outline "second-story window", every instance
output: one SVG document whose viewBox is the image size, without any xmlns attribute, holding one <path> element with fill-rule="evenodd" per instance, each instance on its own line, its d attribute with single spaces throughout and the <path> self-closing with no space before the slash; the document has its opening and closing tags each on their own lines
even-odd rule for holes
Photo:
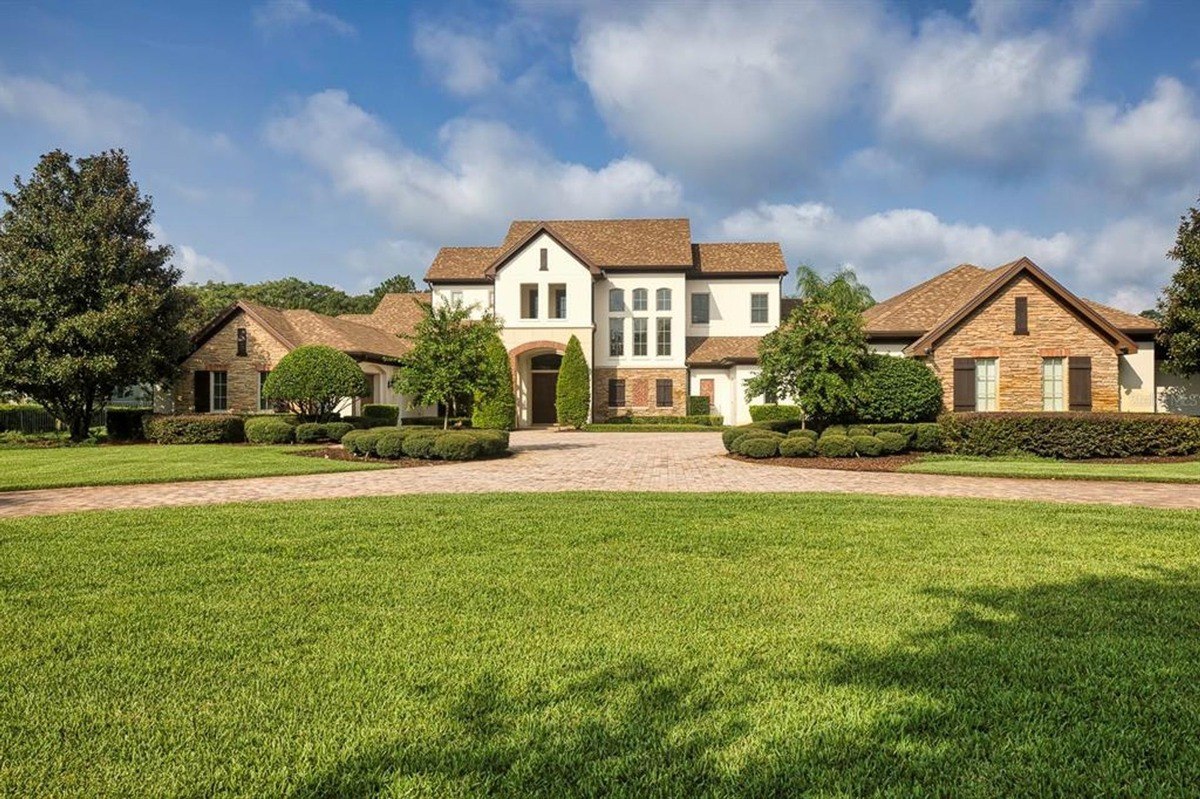
<svg viewBox="0 0 1200 799">
<path fill-rule="evenodd" d="M 463 303 L 463 291 L 452 291 L 450 294 L 450 301 L 452 306 L 457 306 Z"/>
<path fill-rule="evenodd" d="M 521 318 L 526 319 L 538 319 L 538 284 L 521 284 Z"/>
<path fill-rule="evenodd" d="M 565 284 L 552 284 L 549 286 L 550 298 L 550 318 L 559 319 L 565 319 L 567 315 L 567 290 Z"/>
<path fill-rule="evenodd" d="M 625 310 L 624 293 L 622 289 L 614 288 L 609 290 L 609 312 L 620 312 Z"/>
<path fill-rule="evenodd" d="M 634 289 L 632 293 L 632 309 L 635 311 L 645 311 L 648 307 L 648 291 L 645 289 Z"/>
<path fill-rule="evenodd" d="M 767 324 L 769 321 L 769 310 L 768 305 L 769 295 L 765 293 L 753 293 L 751 296 L 751 324 Z"/>
<path fill-rule="evenodd" d="M 671 356 L 671 317 L 658 317 L 656 320 L 656 354 L 659 356 Z"/>
<path fill-rule="evenodd" d="M 710 293 L 693 293 L 691 297 L 692 308 L 691 309 L 691 320 L 693 324 L 709 324 L 710 320 Z"/>
<path fill-rule="evenodd" d="M 671 311 L 671 290 L 667 288 L 661 288 L 656 291 L 656 311 Z"/>
<path fill-rule="evenodd" d="M 246 328 L 237 328 L 236 333 L 236 352 L 237 356 L 245 357 L 248 353 L 248 336 Z"/>
<path fill-rule="evenodd" d="M 610 357 L 619 357 L 624 355 L 624 319 L 620 317 L 610 317 L 609 321 L 610 343 Z"/>
</svg>

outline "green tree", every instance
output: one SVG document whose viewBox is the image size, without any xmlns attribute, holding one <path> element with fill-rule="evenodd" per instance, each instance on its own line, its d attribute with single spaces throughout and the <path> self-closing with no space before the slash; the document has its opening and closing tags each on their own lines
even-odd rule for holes
<svg viewBox="0 0 1200 799">
<path fill-rule="evenodd" d="M 375 304 L 385 295 L 391 293 L 412 293 L 416 291 L 415 281 L 409 275 L 396 275 L 386 279 L 371 291 L 369 296 L 374 300 Z"/>
<path fill-rule="evenodd" d="M 508 353 L 499 336 L 493 336 L 488 343 L 487 363 L 493 374 L 495 380 L 490 390 L 476 390 L 472 412 L 472 427 L 489 429 L 512 430 L 515 420 L 515 399 Z"/>
<path fill-rule="evenodd" d="M 747 382 L 746 399 L 762 394 L 786 397 L 798 402 L 807 417 L 823 421 L 844 418 L 852 414 L 854 406 L 854 381 L 863 370 L 868 354 L 862 316 L 863 294 L 846 281 L 836 276 L 827 281 L 816 277 L 800 286 L 802 296 L 790 316 L 776 329 L 763 337 L 759 346 L 760 373 Z"/>
<path fill-rule="evenodd" d="M 42 157 L 29 180 L 15 179 L 15 191 L 1 193 L 7 207 L 0 219 L 0 388 L 31 396 L 67 428 L 73 441 L 85 440 L 93 411 L 103 408 L 116 388 L 141 383 L 161 383 L 172 379 L 189 345 L 183 322 L 188 302 L 177 286 L 181 272 L 170 265 L 171 247 L 154 244 L 150 228 L 153 217 L 152 202 L 131 179 L 128 158 L 119 150 L 77 159 L 58 149 Z"/>
<path fill-rule="evenodd" d="M 459 414 L 462 397 L 472 397 L 477 392 L 490 393 L 496 390 L 497 374 L 488 357 L 490 342 L 500 333 L 500 325 L 489 311 L 477 319 L 472 319 L 474 307 L 457 302 L 424 307 L 425 314 L 411 337 L 413 346 L 391 384 L 394 388 L 422 405 L 441 404 L 447 408 L 443 427 L 448 427 L 450 417 Z"/>
<path fill-rule="evenodd" d="M 365 396 L 369 390 L 365 376 L 355 360 L 342 351 L 323 345 L 307 345 L 296 348 L 283 357 L 267 377 L 262 392 L 266 399 L 287 404 L 292 411 L 311 421 L 325 421 L 331 418 L 335 409 L 344 398 Z"/>
<path fill-rule="evenodd" d="M 1166 255 L 1180 265 L 1159 300 L 1158 309 L 1161 314 L 1161 326 L 1157 342 L 1166 352 L 1164 367 L 1172 373 L 1184 376 L 1200 373 L 1200 209 L 1193 207 L 1181 218 L 1175 245 Z"/>
<path fill-rule="evenodd" d="M 579 429 L 587 422 L 590 402 L 590 372 L 580 343 L 576 335 L 571 335 L 561 362 L 556 388 L 556 404 L 557 420 L 560 425 L 569 426 Z"/>
<path fill-rule="evenodd" d="M 863 311 L 874 305 L 875 301 L 868 287 L 860 281 L 853 269 L 847 266 L 842 267 L 827 277 L 822 278 L 811 265 L 801 263 L 797 269 L 796 287 L 798 296 L 802 298 L 807 296 L 820 295 L 839 305 Z"/>
<path fill-rule="evenodd" d="M 943 388 L 936 374 L 921 360 L 873 353 L 867 357 L 863 370 L 853 382 L 854 398 L 854 420 L 866 422 L 920 422 L 934 420 L 943 408 Z"/>
</svg>

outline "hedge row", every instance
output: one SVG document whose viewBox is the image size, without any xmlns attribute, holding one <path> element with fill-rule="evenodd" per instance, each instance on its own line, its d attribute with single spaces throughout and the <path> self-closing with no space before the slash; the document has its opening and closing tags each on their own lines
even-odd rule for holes
<svg viewBox="0 0 1200 799">
<path fill-rule="evenodd" d="M 899 454 L 912 450 L 921 451 L 934 451 L 941 448 L 942 439 L 939 425 L 933 423 L 839 426 L 833 424 L 820 433 L 811 429 L 801 429 L 794 420 L 771 420 L 726 430 L 722 435 L 723 443 L 727 451 L 755 458 L 782 457 L 820 457 L 835 458 L 858 456 L 865 457 Z"/>
<path fill-rule="evenodd" d="M 945 414 L 939 419 L 950 451 L 963 455 L 998 456 L 1021 453 L 1060 459 L 1115 458 L 1139 456 L 1174 456 L 1200 453 L 1200 418 L 1160 414 L 1104 413 L 1058 413 L 961 413 Z"/>
<path fill-rule="evenodd" d="M 718 427 L 723 425 L 723 417 L 719 415 L 700 414 L 696 415 L 619 415 L 606 420 L 601 424 L 616 425 L 644 425 L 648 426 L 663 425 L 696 425 Z"/>
<path fill-rule="evenodd" d="M 801 408 L 796 405 L 762 404 L 749 406 L 752 422 L 800 420 L 802 416 Z"/>
<path fill-rule="evenodd" d="M 154 443 L 169 444 L 238 443 L 245 440 L 245 422 L 242 417 L 230 415 L 198 414 L 184 414 L 182 415 L 150 415 L 143 420 L 143 428 L 146 438 Z"/>
<path fill-rule="evenodd" d="M 489 430 L 453 430 L 445 431 L 417 428 L 393 428 L 389 429 L 353 430 L 343 435 L 342 442 L 347 451 L 359 457 L 374 457 L 393 460 L 403 457 L 460 461 L 501 455 L 508 450 L 509 438 L 507 431 Z"/>
</svg>

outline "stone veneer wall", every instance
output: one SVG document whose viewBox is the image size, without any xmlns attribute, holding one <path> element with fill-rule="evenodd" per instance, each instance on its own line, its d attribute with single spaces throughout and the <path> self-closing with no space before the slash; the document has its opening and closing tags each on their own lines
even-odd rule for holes
<svg viewBox="0 0 1200 799">
<path fill-rule="evenodd" d="M 649 416 L 686 414 L 688 390 L 688 374 L 686 369 L 626 368 L 597 368 L 592 371 L 593 421 L 601 421 L 619 415 L 638 415 Z M 625 404 L 622 408 L 608 408 L 608 383 L 609 379 L 625 379 Z M 656 403 L 656 382 L 659 378 L 673 380 L 671 407 L 658 407 Z"/>
<path fill-rule="evenodd" d="M 998 359 L 997 410 L 1002 411 L 1043 411 L 1041 363 L 1045 357 L 1091 356 L 1092 368 L 1092 410 L 1097 411 L 1119 411 L 1119 373 L 1118 356 L 1111 345 L 1092 328 L 1027 277 L 1023 276 L 1011 283 L 935 345 L 933 356 L 924 358 L 938 375 L 943 385 L 945 407 L 953 408 L 953 362 L 955 358 L 979 358 L 994 357 Z M 1015 298 L 1028 297 L 1028 335 L 1015 335 Z M 1064 397 L 1069 399 L 1069 387 L 1065 387 Z"/>
<path fill-rule="evenodd" d="M 174 386 L 173 395 L 176 413 L 189 413 L 194 411 L 194 371 L 224 371 L 228 373 L 228 411 L 233 412 L 254 412 L 258 410 L 258 384 L 260 372 L 269 371 L 288 352 L 288 348 L 243 312 L 239 312 L 184 362 L 182 375 Z M 237 330 L 240 326 L 247 328 L 247 356 L 237 356 Z"/>
</svg>

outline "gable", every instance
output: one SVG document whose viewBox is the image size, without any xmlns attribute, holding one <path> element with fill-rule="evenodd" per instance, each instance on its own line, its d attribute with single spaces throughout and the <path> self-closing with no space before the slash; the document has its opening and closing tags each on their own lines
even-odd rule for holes
<svg viewBox="0 0 1200 799">
<path fill-rule="evenodd" d="M 599 277 L 602 271 L 566 242 L 549 230 L 540 228 L 533 231 L 524 239 L 518 242 L 495 261 L 488 271 L 489 277 L 496 278 L 502 271 L 507 275 L 518 275 L 524 278 L 536 278 L 544 280 L 554 277 L 567 278 L 584 276 Z M 545 271 L 542 267 L 542 250 L 545 250 Z"/>
</svg>

